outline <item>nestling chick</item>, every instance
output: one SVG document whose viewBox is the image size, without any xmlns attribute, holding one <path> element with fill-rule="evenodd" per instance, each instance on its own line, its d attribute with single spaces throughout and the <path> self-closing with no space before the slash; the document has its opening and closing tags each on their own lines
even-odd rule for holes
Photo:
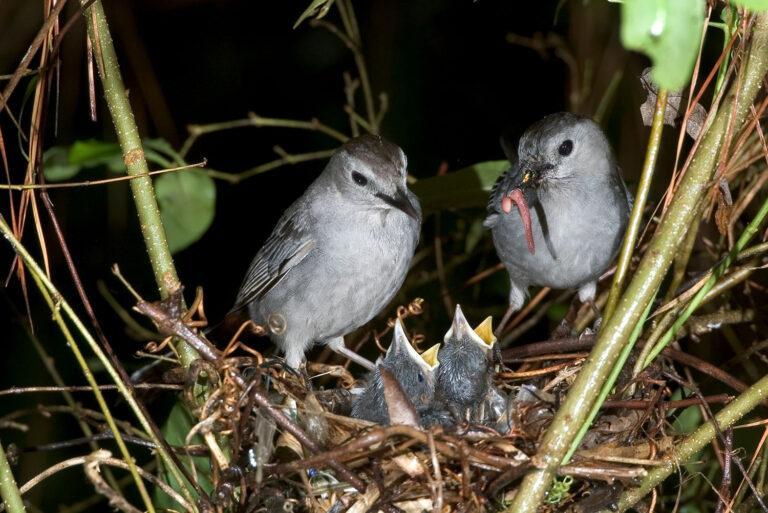
<svg viewBox="0 0 768 513">
<path fill-rule="evenodd" d="M 609 143 L 599 126 L 589 119 L 568 113 L 557 113 L 546 117 L 529 128 L 520 140 L 516 155 L 509 155 L 512 166 L 499 180 L 492 191 L 485 226 L 491 229 L 497 253 L 508 270 L 511 287 L 509 298 L 511 311 L 519 310 L 525 301 L 529 286 L 544 286 L 559 289 L 577 288 L 581 302 L 594 300 L 597 279 L 608 267 L 618 252 L 627 224 L 631 206 L 631 199 L 621 176 Z"/>
<path fill-rule="evenodd" d="M 493 351 L 497 339 L 493 334 L 490 317 L 486 318 L 474 331 L 471 327 L 457 304 L 452 326 L 444 337 L 444 343 L 437 356 L 440 362 L 435 389 L 435 403 L 449 410 L 457 421 L 477 420 L 479 408 L 485 399 L 491 384 Z"/>
<path fill-rule="evenodd" d="M 285 212 L 264 245 L 251 263 L 229 316 L 245 311 L 254 322 L 265 327 L 271 339 L 285 354 L 288 365 L 298 369 L 312 343 L 327 344 L 331 349 L 372 370 L 373 364 L 344 347 L 343 336 L 368 322 L 392 299 L 404 281 L 419 238 L 421 211 L 418 199 L 406 186 L 406 156 L 399 147 L 376 135 L 364 135 L 350 140 L 336 151 L 321 174 Z"/>
<path fill-rule="evenodd" d="M 401 323 L 398 318 L 394 328 L 393 340 L 384 358 L 378 360 L 376 369 L 370 373 L 365 389 L 355 401 L 352 410 L 352 416 L 358 418 L 381 424 L 389 424 L 390 420 L 384 394 L 384 387 L 380 373 L 380 368 L 385 368 L 393 374 L 406 396 L 410 401 L 417 412 L 421 412 L 429 406 L 433 399 L 435 384 L 435 372 L 440 366 L 437 356 L 437 344 L 420 355 L 416 351 L 408 340 Z"/>
</svg>

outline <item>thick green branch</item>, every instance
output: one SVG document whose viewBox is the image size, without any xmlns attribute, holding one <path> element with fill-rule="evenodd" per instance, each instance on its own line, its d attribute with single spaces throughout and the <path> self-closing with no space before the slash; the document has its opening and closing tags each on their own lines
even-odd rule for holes
<svg viewBox="0 0 768 513">
<path fill-rule="evenodd" d="M 97 0 L 84 11 L 89 36 L 94 46 L 94 54 L 104 91 L 106 102 L 112 118 L 128 174 L 137 177 L 130 182 L 143 236 L 150 259 L 152 268 L 162 297 L 166 297 L 180 285 L 161 219 L 152 181 L 147 175 L 149 169 L 144 153 L 141 139 L 122 79 L 114 47 L 101 1 Z M 191 348 L 182 343 L 180 350 L 182 361 L 187 367 L 197 356 Z M 87 1 L 81 0 L 81 4 L 86 5 Z"/>
<path fill-rule="evenodd" d="M 736 131 L 741 127 L 756 96 L 768 68 L 768 13 L 762 13 L 757 16 L 753 31 L 752 44 L 738 86 L 733 86 L 705 135 L 692 161 L 668 210 L 615 311 L 601 331 L 597 343 L 572 386 L 543 439 L 537 455 L 533 460 L 535 469 L 528 473 L 520 486 L 509 510 L 518 513 L 534 513 L 552 482 L 565 454 L 590 411 L 599 392 L 641 316 L 656 293 L 687 231 L 695 220 L 698 203 L 708 189 L 731 120 Z"/>
<path fill-rule="evenodd" d="M 0 443 L 0 497 L 2 497 L 6 510 L 10 513 L 23 513 L 26 511 L 17 485 L 14 478 L 10 465 L 3 448 L 2 443 Z"/>
</svg>

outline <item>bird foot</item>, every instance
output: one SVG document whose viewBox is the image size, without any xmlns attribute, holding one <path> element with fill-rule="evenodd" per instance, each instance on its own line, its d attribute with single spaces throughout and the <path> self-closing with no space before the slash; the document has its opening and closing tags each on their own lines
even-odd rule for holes
<svg viewBox="0 0 768 513">
<path fill-rule="evenodd" d="M 555 330 L 552 332 L 551 337 L 552 340 L 557 340 L 567 338 L 571 336 L 572 328 L 570 324 L 567 319 L 563 319 Z"/>
<path fill-rule="evenodd" d="M 305 360 L 300 366 L 298 370 L 300 376 L 304 383 L 305 387 L 308 392 L 313 392 L 314 390 L 312 383 L 311 378 L 307 369 L 307 364 Z"/>
</svg>

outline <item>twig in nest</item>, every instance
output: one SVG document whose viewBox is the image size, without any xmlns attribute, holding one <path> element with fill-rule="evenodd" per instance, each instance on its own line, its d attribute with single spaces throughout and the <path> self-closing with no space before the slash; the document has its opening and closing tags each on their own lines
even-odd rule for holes
<svg viewBox="0 0 768 513">
<path fill-rule="evenodd" d="M 177 336 L 186 342 L 196 350 L 202 358 L 210 362 L 217 362 L 221 356 L 220 352 L 201 336 L 192 329 L 185 321 L 186 314 L 183 307 L 182 298 L 182 287 L 172 291 L 166 299 L 152 303 L 146 302 L 130 285 L 120 272 L 116 263 L 113 267 L 113 272 L 133 295 L 138 302 L 133 309 L 151 319 L 157 327 L 161 334 L 168 336 Z"/>
<path fill-rule="evenodd" d="M 309 438 L 307 434 L 281 411 L 271 403 L 267 397 L 255 386 L 253 386 L 251 392 L 254 402 L 265 412 L 274 419 L 277 424 L 291 434 L 308 450 L 313 453 L 321 452 L 319 447 Z M 335 459 L 327 459 L 328 465 L 336 471 L 340 477 L 351 485 L 361 493 L 365 493 L 366 487 L 363 481 L 349 469 Z"/>
</svg>

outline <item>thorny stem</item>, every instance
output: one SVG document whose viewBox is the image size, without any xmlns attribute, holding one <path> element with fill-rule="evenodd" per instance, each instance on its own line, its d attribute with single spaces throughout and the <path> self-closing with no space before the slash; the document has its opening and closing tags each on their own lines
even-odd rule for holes
<svg viewBox="0 0 768 513">
<path fill-rule="evenodd" d="M 668 93 L 666 89 L 659 89 L 645 159 L 626 233 L 623 242 L 610 292 L 604 313 L 604 321 L 610 318 L 616 308 L 630 265 L 642 223 L 642 219 L 658 156 L 664 122 L 664 116 L 666 108 Z"/>
<path fill-rule="evenodd" d="M 6 508 L 9 513 L 25 513 L 26 510 L 24 505 L 17 485 L 14 478 L 10 465 L 3 448 L 2 443 L 0 443 L 0 495 Z"/>
<path fill-rule="evenodd" d="M 161 297 L 167 297 L 171 291 L 178 289 L 180 285 L 160 215 L 152 181 L 147 175 L 149 171 L 140 136 L 122 79 L 118 62 L 102 3 L 97 0 L 84 11 L 89 37 L 94 46 L 95 58 L 103 87 L 106 101 L 114 124 L 117 137 L 123 153 L 123 159 L 129 175 L 145 175 L 136 178 L 130 182 L 144 240 Z M 179 349 L 183 365 L 187 367 L 197 356 L 193 349 L 181 343 Z M 86 4 L 86 0 L 81 0 L 81 4 Z"/>
<path fill-rule="evenodd" d="M 754 26 L 751 49 L 746 59 L 743 78 L 738 85 L 732 86 L 726 101 L 707 130 L 684 177 L 633 278 L 601 332 L 595 347 L 568 392 L 565 400 L 543 438 L 538 453 L 534 458 L 534 468 L 526 475 L 508 511 L 519 513 L 535 513 L 549 487 L 565 454 L 590 411 L 598 393 L 645 309 L 656 293 L 686 233 L 694 219 L 698 203 L 708 189 L 731 119 L 736 130 L 742 126 L 768 69 L 768 13 L 759 13 Z"/>
<path fill-rule="evenodd" d="M 639 487 L 628 490 L 621 495 L 618 504 L 618 511 L 623 512 L 630 508 L 673 473 L 677 470 L 679 466 L 690 460 L 701 450 L 714 439 L 717 433 L 715 426 L 711 420 L 702 425 L 693 433 L 681 442 L 676 444 L 672 454 L 664 459 L 664 465 L 652 469 L 642 481 Z M 714 416 L 720 430 L 726 429 L 748 413 L 768 397 L 768 375 L 753 385 Z"/>
</svg>

